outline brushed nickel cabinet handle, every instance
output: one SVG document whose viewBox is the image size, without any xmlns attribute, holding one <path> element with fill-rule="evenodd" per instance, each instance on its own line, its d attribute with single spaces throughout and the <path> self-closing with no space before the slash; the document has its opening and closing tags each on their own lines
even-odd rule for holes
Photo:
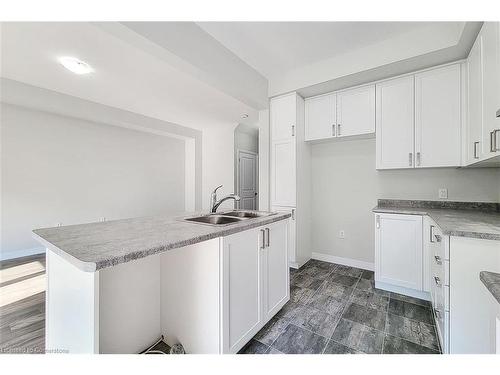
<svg viewBox="0 0 500 375">
<path fill-rule="evenodd" d="M 292 133 L 292 137 L 295 136 L 295 125 L 292 125 L 291 128 Z"/>
<path fill-rule="evenodd" d="M 477 142 L 474 142 L 473 147 L 473 155 L 474 159 L 479 159 L 479 157 L 477 153 L 477 146 L 479 145 L 479 141 L 475 141 Z"/>
<path fill-rule="evenodd" d="M 490 134 L 490 152 L 496 152 L 496 142 L 495 131 L 491 131 Z"/>
<path fill-rule="evenodd" d="M 271 246 L 270 245 L 270 229 L 268 228 L 265 229 L 267 235 L 266 246 L 267 247 Z"/>
<path fill-rule="evenodd" d="M 335 132 L 336 134 L 335 129 L 335 124 L 332 124 L 332 136 L 334 136 L 336 135 Z"/>
<path fill-rule="evenodd" d="M 440 278 L 436 276 L 434 276 L 434 280 L 436 285 L 440 287 L 442 285 L 441 282 Z"/>
<path fill-rule="evenodd" d="M 409 166 L 413 166 L 413 153 L 410 152 L 409 155 Z"/>
<path fill-rule="evenodd" d="M 265 247 L 265 231 L 264 229 L 260 229 L 260 230 L 262 237 L 262 243 L 260 249 L 264 249 Z"/>
<path fill-rule="evenodd" d="M 430 242 L 433 243 L 434 243 L 434 238 L 433 233 L 434 225 L 430 225 Z"/>
<path fill-rule="evenodd" d="M 497 144 L 497 133 L 500 132 L 500 129 L 496 129 L 493 131 L 494 147 L 494 152 L 496 152 L 500 151 L 500 149 L 498 145 Z"/>
<path fill-rule="evenodd" d="M 292 209 L 291 212 L 291 216 L 292 220 L 295 220 L 295 209 Z"/>
<path fill-rule="evenodd" d="M 421 154 L 422 153 L 418 152 L 416 154 L 416 165 L 419 166 L 420 166 L 421 162 Z"/>
<path fill-rule="evenodd" d="M 380 227 L 380 215 L 376 215 L 376 228 L 379 229 Z"/>
<path fill-rule="evenodd" d="M 341 124 L 338 124 L 337 127 L 338 128 L 337 131 L 337 136 L 340 136 L 341 134 Z"/>
</svg>

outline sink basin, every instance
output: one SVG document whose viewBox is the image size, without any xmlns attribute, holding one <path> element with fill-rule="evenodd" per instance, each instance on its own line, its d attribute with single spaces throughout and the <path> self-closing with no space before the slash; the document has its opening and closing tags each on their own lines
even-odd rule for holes
<svg viewBox="0 0 500 375">
<path fill-rule="evenodd" d="M 229 211 L 231 212 L 226 212 L 222 214 L 225 216 L 237 217 L 242 218 L 255 218 L 259 217 L 268 216 L 272 214 L 272 213 L 261 212 L 255 211 Z"/>
<path fill-rule="evenodd" d="M 206 216 L 202 216 L 184 219 L 184 220 L 188 221 L 208 224 L 215 225 L 224 225 L 236 223 L 244 220 L 244 218 L 237 217 L 233 217 L 221 215 L 204 215 Z"/>
</svg>

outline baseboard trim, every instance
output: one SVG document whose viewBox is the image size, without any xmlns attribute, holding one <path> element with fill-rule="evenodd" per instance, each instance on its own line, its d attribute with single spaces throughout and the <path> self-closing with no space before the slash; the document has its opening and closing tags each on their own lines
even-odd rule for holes
<svg viewBox="0 0 500 375">
<path fill-rule="evenodd" d="M 382 282 L 375 281 L 375 286 L 376 288 L 412 297 L 418 298 L 423 300 L 430 301 L 430 293 L 416 290 L 404 287 L 397 286 L 390 284 Z"/>
<path fill-rule="evenodd" d="M 328 262 L 333 263 L 354 267 L 366 270 L 374 271 L 374 263 L 367 262 L 349 258 L 340 257 L 322 253 L 312 252 L 312 259 L 314 259 Z"/>
<path fill-rule="evenodd" d="M 4 261 L 23 257 L 39 254 L 41 254 L 45 253 L 46 249 L 43 247 L 38 247 L 34 248 L 15 251 L 6 252 L 4 251 L 0 253 L 0 261 Z"/>
</svg>

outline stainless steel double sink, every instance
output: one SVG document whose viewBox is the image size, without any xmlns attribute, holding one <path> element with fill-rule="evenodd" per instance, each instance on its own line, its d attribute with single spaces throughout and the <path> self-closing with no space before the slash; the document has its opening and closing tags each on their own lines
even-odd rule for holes
<svg viewBox="0 0 500 375">
<path fill-rule="evenodd" d="M 226 212 L 218 213 L 214 213 L 206 215 L 197 216 L 183 219 L 185 221 L 200 223 L 219 226 L 224 225 L 232 224 L 247 220 L 249 219 L 263 217 L 272 215 L 276 213 L 258 211 L 238 210 L 234 210 Z"/>
</svg>

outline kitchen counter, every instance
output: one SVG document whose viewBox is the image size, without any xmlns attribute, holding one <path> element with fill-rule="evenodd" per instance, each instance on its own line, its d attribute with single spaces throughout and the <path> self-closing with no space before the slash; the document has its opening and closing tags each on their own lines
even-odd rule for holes
<svg viewBox="0 0 500 375">
<path fill-rule="evenodd" d="M 486 287 L 496 300 L 500 303 L 500 274 L 498 273 L 491 272 L 485 271 L 481 271 L 480 274 L 480 279 Z"/>
<path fill-rule="evenodd" d="M 40 229 L 33 230 L 34 237 L 46 247 L 85 272 L 93 272 L 120 264 L 166 251 L 229 235 L 289 218 L 291 213 L 273 213 L 272 215 L 255 218 L 250 218 L 231 224 L 217 226 L 184 221 L 183 218 L 198 216 L 194 213 L 183 217 L 161 216 L 137 218 Z"/>
<path fill-rule="evenodd" d="M 500 213 L 499 209 L 500 205 L 496 203 L 452 202 L 416 201 L 396 200 L 380 199 L 376 207 L 372 211 L 376 213 L 387 213 L 417 215 L 427 215 L 433 219 L 445 235 L 476 238 L 494 240 L 500 241 Z"/>
</svg>

